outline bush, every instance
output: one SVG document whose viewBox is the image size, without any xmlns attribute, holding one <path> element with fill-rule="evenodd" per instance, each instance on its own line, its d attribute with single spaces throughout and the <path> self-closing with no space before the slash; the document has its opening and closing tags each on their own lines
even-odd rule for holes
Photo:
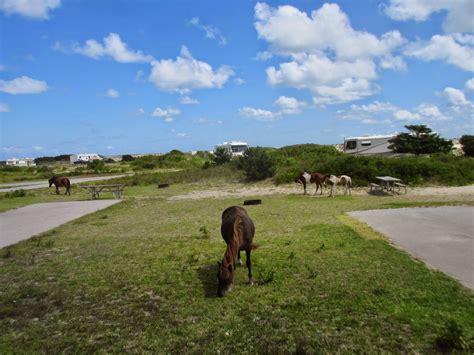
<svg viewBox="0 0 474 355">
<path fill-rule="evenodd" d="M 474 136 L 470 135 L 464 135 L 460 138 L 459 142 L 461 143 L 464 154 L 469 157 L 474 157 Z"/>
<path fill-rule="evenodd" d="M 20 190 L 15 190 L 11 192 L 7 192 L 5 195 L 6 198 L 17 198 L 26 196 L 26 191 L 22 189 L 18 189 Z"/>
<path fill-rule="evenodd" d="M 217 165 L 221 165 L 227 163 L 231 161 L 231 154 L 227 152 L 225 148 L 221 147 L 220 147 L 216 149 L 212 158 L 213 162 Z"/>
<path fill-rule="evenodd" d="M 89 161 L 87 164 L 87 168 L 90 170 L 92 170 L 97 173 L 97 172 L 101 172 L 105 170 L 105 162 L 102 160 L 100 160 L 96 159 L 98 160 Z"/>
<path fill-rule="evenodd" d="M 274 175 L 275 171 L 275 165 L 273 160 L 264 148 L 260 147 L 253 147 L 246 150 L 243 155 L 239 160 L 238 164 L 244 172 L 247 178 L 247 179 L 256 181 L 265 179 Z"/>
</svg>

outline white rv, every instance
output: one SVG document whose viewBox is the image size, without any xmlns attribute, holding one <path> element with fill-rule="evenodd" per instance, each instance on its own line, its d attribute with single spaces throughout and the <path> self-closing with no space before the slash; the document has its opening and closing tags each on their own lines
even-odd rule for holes
<svg viewBox="0 0 474 355">
<path fill-rule="evenodd" d="M 97 154 L 94 153 L 90 154 L 83 153 L 79 154 L 74 154 L 70 156 L 70 164 L 86 163 L 90 161 L 97 160 L 103 160 L 102 157 Z"/>
<path fill-rule="evenodd" d="M 397 135 L 393 134 L 391 135 L 378 135 L 370 136 L 350 137 L 345 139 L 343 148 L 344 152 L 348 154 L 365 155 L 392 155 L 395 153 L 387 147 L 391 144 L 388 141 Z"/>
<path fill-rule="evenodd" d="M 227 152 L 233 156 L 242 156 L 244 152 L 248 149 L 248 144 L 244 142 L 236 141 L 233 141 L 229 142 L 225 142 L 222 144 L 215 145 L 214 152 L 219 148 L 224 148 Z"/>
</svg>

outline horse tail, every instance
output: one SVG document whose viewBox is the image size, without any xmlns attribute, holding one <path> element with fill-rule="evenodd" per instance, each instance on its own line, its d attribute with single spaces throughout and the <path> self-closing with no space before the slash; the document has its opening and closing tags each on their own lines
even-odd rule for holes
<svg viewBox="0 0 474 355">
<path fill-rule="evenodd" d="M 351 187 L 352 189 L 352 181 L 351 177 L 348 177 L 348 179 L 347 183 L 350 189 Z"/>
<path fill-rule="evenodd" d="M 66 187 L 69 189 L 71 186 L 70 180 L 67 178 L 66 179 Z"/>
</svg>

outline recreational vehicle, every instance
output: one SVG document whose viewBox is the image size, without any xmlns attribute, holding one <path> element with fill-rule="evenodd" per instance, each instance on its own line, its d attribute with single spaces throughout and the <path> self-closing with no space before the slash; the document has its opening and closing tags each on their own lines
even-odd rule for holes
<svg viewBox="0 0 474 355">
<path fill-rule="evenodd" d="M 230 141 L 232 142 L 225 142 L 222 144 L 215 145 L 214 152 L 219 148 L 224 148 L 227 152 L 233 156 L 242 156 L 245 151 L 247 150 L 248 146 L 248 144 L 244 142 L 234 141 Z"/>
<path fill-rule="evenodd" d="M 397 135 L 375 135 L 373 136 L 349 137 L 344 140 L 344 152 L 348 154 L 365 155 L 392 155 L 395 153 L 387 147 L 391 144 L 388 141 Z"/>
</svg>

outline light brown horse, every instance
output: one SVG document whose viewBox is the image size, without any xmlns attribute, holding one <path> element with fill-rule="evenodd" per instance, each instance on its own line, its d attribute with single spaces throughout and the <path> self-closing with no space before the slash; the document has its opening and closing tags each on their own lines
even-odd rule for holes
<svg viewBox="0 0 474 355">
<path fill-rule="evenodd" d="M 230 290 L 233 283 L 236 261 L 241 265 L 240 251 L 245 249 L 246 255 L 246 265 L 248 269 L 248 283 L 253 284 L 251 265 L 251 250 L 257 248 L 253 243 L 253 239 L 255 232 L 255 227 L 253 222 L 244 208 L 237 206 L 233 206 L 224 210 L 222 214 L 221 234 L 227 245 L 227 247 L 222 262 L 218 262 L 218 296 L 223 297 L 226 292 Z"/>
<path fill-rule="evenodd" d="M 316 173 L 311 173 L 303 172 L 295 178 L 294 182 L 297 183 L 302 184 L 304 188 L 304 194 L 306 194 L 306 188 L 307 184 L 315 183 L 316 186 L 315 195 L 320 187 L 321 190 L 320 194 L 322 195 L 323 193 L 323 188 L 325 179 L 325 175 L 315 172 Z"/>
<path fill-rule="evenodd" d="M 56 188 L 56 194 L 60 195 L 59 188 L 60 187 L 65 187 L 66 189 L 65 194 L 71 195 L 70 191 L 71 185 L 70 180 L 66 177 L 57 177 L 53 176 L 50 180 L 49 178 L 49 187 L 50 187 L 54 184 Z"/>
</svg>

